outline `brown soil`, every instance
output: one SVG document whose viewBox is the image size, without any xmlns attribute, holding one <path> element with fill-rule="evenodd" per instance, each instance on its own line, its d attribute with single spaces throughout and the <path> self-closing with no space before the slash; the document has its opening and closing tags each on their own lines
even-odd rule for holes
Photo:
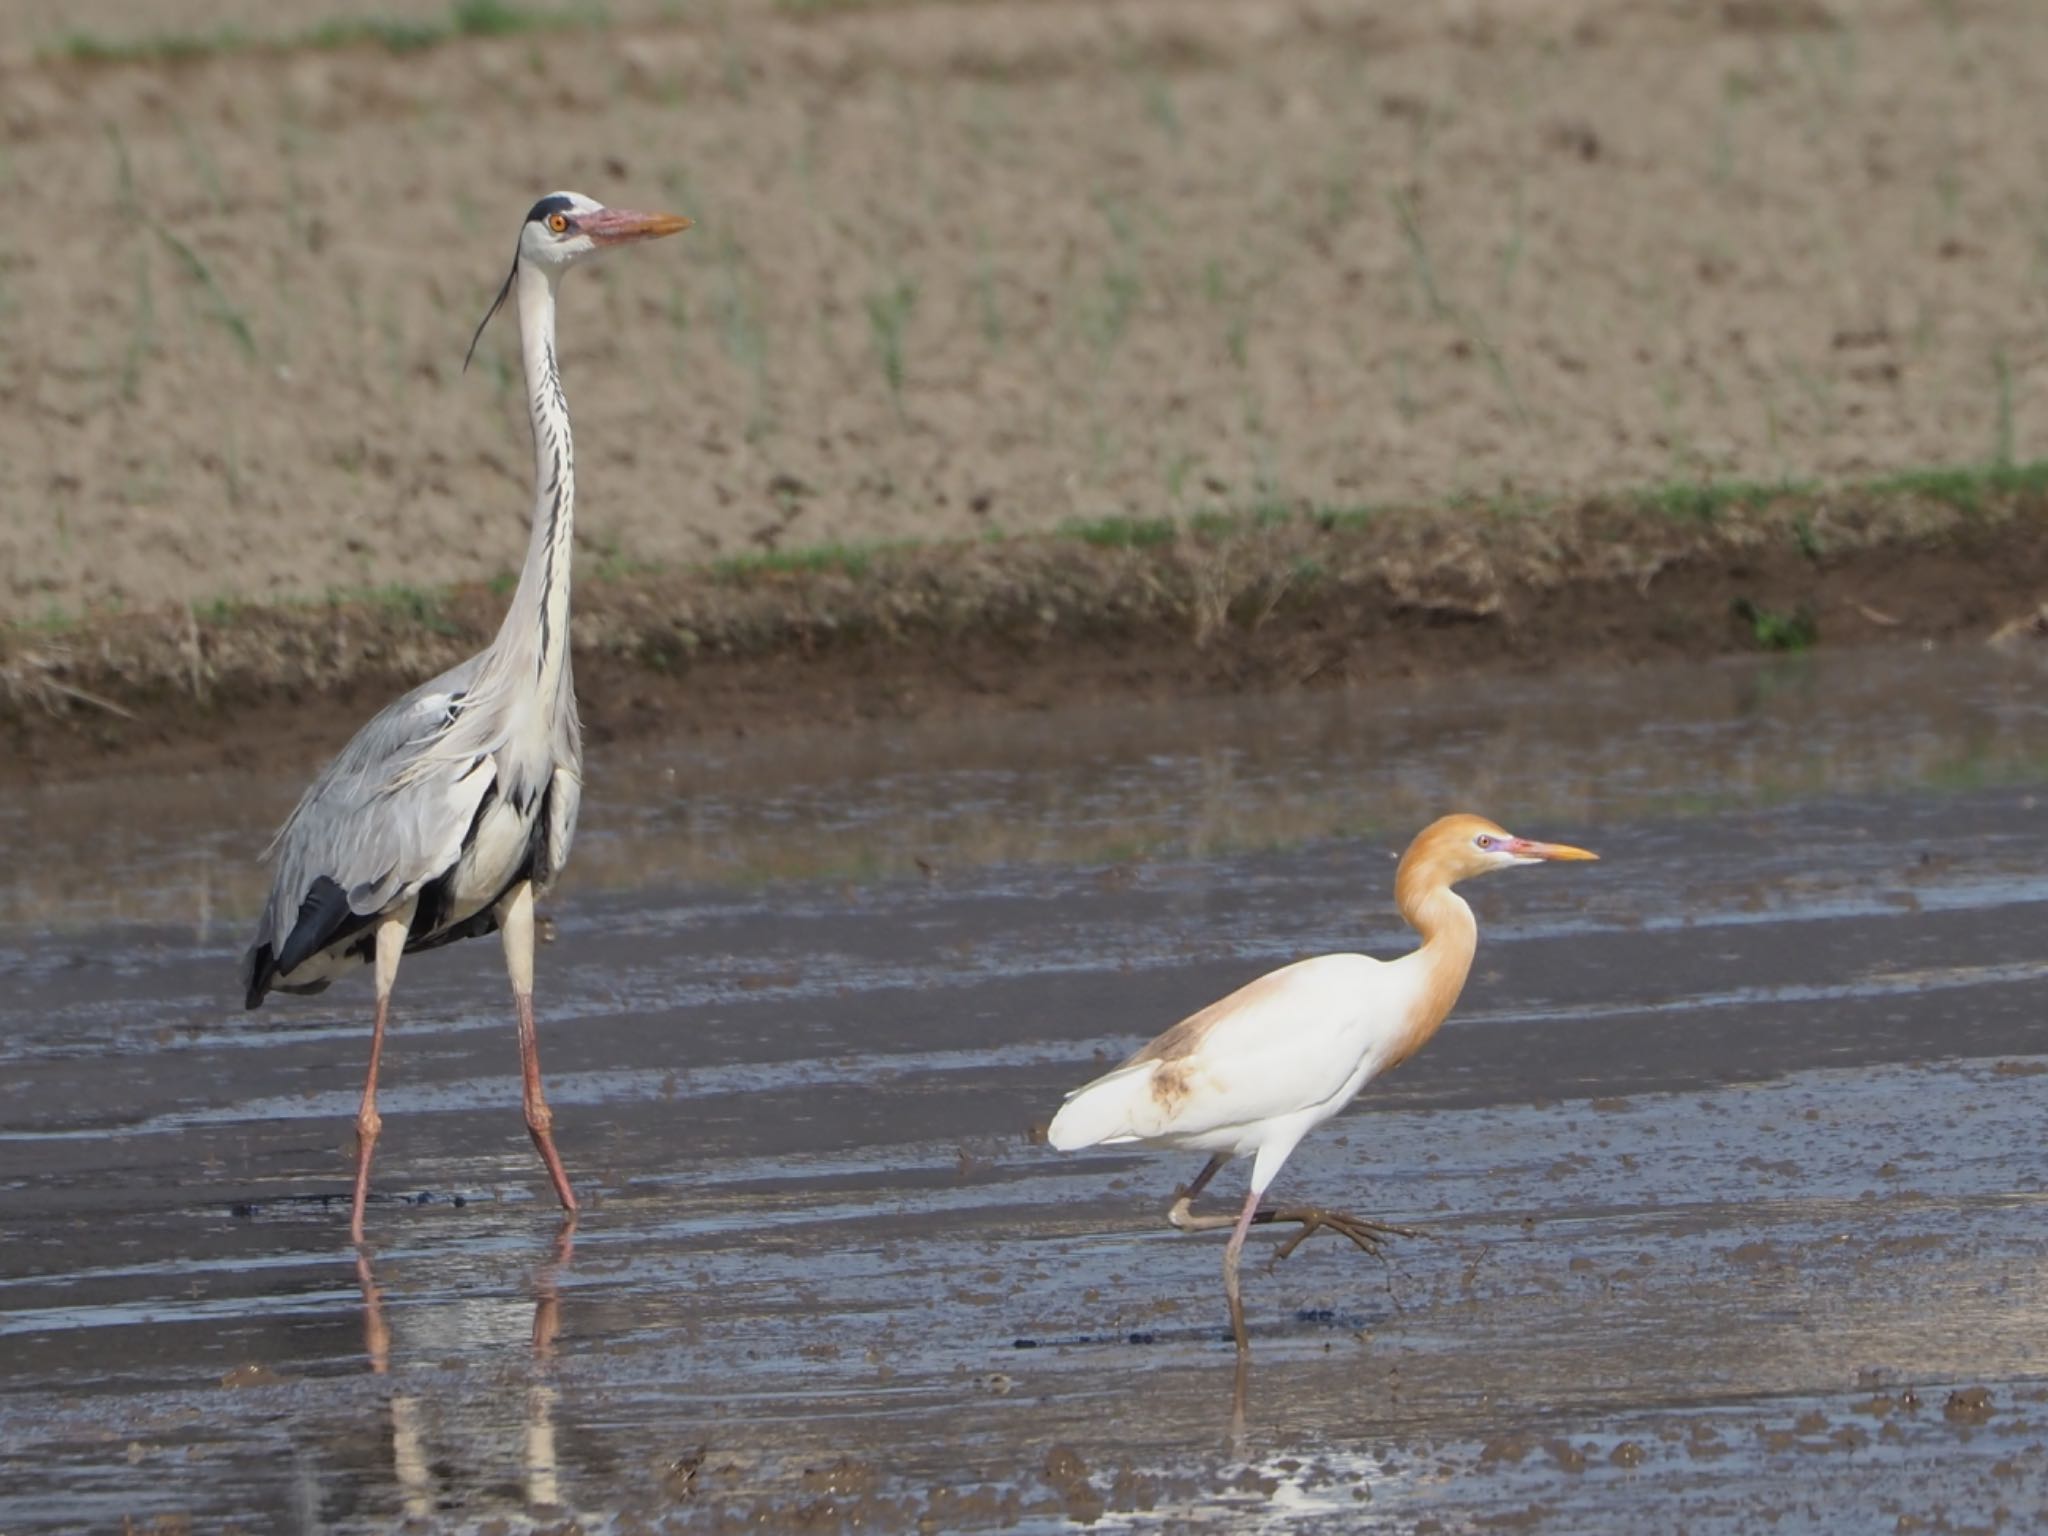
<svg viewBox="0 0 2048 1536">
<path fill-rule="evenodd" d="M 1903 465 L 2037 452 L 2048 437 L 2048 312 L 2037 104 L 2048 96 L 2048 10 L 2029 0 L 1482 1 L 1445 7 L 1370 0 L 969 0 L 945 3 L 611 0 L 604 23 L 395 53 L 302 41 L 338 17 L 449 14 L 424 0 L 32 0 L 0 19 L 0 486 L 0 620 L 493 578 L 522 550 L 528 454 L 504 325 L 466 380 L 456 367 L 532 196 L 556 185 L 694 215 L 695 232 L 571 279 L 563 335 L 592 552 L 673 567 L 764 546 L 1043 530 L 1075 515 L 1170 515 L 1264 503 L 1429 505 L 1531 485 L 1570 496 L 1700 476 L 1852 478 Z M 1279 624 L 1257 654 L 1344 626 L 1330 613 Z M 92 62 L 66 37 L 136 47 L 133 62 Z M 1171 669 L 1240 666 L 1173 644 Z M 195 50 L 223 26 L 268 46 Z"/>
<path fill-rule="evenodd" d="M 703 571 L 584 582 L 574 629 L 583 712 L 594 741 L 649 734 L 744 733 L 783 724 L 1047 705 L 1072 699 L 1323 686 L 1596 656 L 1616 662 L 1812 644 L 1900 643 L 2033 632 L 2024 622 L 2048 580 L 2048 495 L 2033 490 L 1954 503 L 1901 492 L 1789 497 L 1685 519 L 1607 501 L 1525 516 L 1482 508 L 1385 517 L 1354 528 L 1299 517 L 1268 526 L 1250 522 L 1137 547 L 1104 548 L 1068 537 L 898 549 L 846 568 L 721 576 Z M 192 611 L 102 621 L 77 635 L 0 632 L 0 780 L 143 766 L 172 769 L 320 759 L 390 696 L 489 641 L 505 599 L 478 586 L 420 602 L 251 607 L 203 621 Z"/>
</svg>

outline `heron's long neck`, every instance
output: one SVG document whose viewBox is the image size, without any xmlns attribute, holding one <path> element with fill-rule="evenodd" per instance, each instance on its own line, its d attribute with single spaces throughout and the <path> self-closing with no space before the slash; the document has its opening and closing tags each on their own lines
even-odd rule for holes
<svg viewBox="0 0 2048 1536">
<path fill-rule="evenodd" d="M 535 449 L 536 493 L 529 546 L 522 572 L 496 647 L 502 654 L 523 658 L 533 669 L 539 696 L 549 700 L 566 674 L 569 636 L 574 497 L 574 459 L 569 417 L 557 367 L 553 283 L 547 272 L 532 264 L 522 264 L 516 278 L 516 294 L 523 360 Z"/>
<path fill-rule="evenodd" d="M 1476 953 L 1477 927 L 1471 908 L 1427 862 L 1412 864 L 1405 858 L 1396 879 L 1396 900 L 1403 917 L 1418 931 L 1423 941 L 1420 949 L 1402 962 L 1420 968 L 1422 975 L 1415 1015 L 1409 1022 L 1412 1038 L 1401 1055 L 1409 1054 L 1423 1043 L 1447 1017 L 1461 993 Z"/>
</svg>

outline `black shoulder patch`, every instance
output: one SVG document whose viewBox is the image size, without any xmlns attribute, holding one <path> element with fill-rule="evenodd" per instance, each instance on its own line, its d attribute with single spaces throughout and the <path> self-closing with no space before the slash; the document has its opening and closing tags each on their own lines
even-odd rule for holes
<svg viewBox="0 0 2048 1536">
<path fill-rule="evenodd" d="M 243 975 L 245 990 L 245 1009 L 254 1009 L 260 1006 L 275 974 L 271 945 L 265 943 L 250 950 L 244 958 Z"/>
<path fill-rule="evenodd" d="M 540 221 L 557 212 L 568 213 L 573 211 L 573 204 L 566 195 L 556 194 L 540 199 L 529 212 L 526 222 Z"/>
<path fill-rule="evenodd" d="M 330 944 L 368 925 L 370 919 L 359 917 L 352 912 L 344 890 L 330 877 L 322 875 L 314 880 L 301 904 L 293 929 L 277 950 L 273 964 L 275 974 L 287 975 L 304 961 Z"/>
</svg>

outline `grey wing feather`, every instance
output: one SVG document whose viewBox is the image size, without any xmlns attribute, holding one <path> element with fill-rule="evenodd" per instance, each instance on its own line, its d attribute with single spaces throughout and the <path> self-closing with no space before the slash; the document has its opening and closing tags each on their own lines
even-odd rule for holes
<svg viewBox="0 0 2048 1536">
<path fill-rule="evenodd" d="M 309 787 L 265 853 L 276 862 L 273 888 L 254 945 L 281 946 L 297 919 L 300 903 L 315 881 L 324 876 L 342 889 L 352 913 L 368 917 L 398 903 L 453 866 L 478 808 L 496 776 L 489 754 L 453 761 L 435 752 L 463 711 L 466 695 L 482 658 L 478 656 L 414 689 L 368 721 Z"/>
<path fill-rule="evenodd" d="M 572 691 L 565 689 L 567 705 L 558 722 L 553 745 L 555 766 L 551 776 L 547 799 L 548 819 L 543 846 L 543 866 L 535 871 L 536 884 L 544 888 L 552 883 L 566 864 L 576 831 L 582 788 L 582 749 L 580 720 Z"/>
</svg>

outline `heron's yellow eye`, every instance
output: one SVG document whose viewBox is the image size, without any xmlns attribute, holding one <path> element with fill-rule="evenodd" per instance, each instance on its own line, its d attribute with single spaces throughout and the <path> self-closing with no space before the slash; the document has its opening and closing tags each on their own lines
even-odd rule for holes
<svg viewBox="0 0 2048 1536">
<path fill-rule="evenodd" d="M 559 235 L 567 231 L 569 222 L 564 214 L 558 212 L 549 216 L 547 223 L 551 231 Z"/>
</svg>

